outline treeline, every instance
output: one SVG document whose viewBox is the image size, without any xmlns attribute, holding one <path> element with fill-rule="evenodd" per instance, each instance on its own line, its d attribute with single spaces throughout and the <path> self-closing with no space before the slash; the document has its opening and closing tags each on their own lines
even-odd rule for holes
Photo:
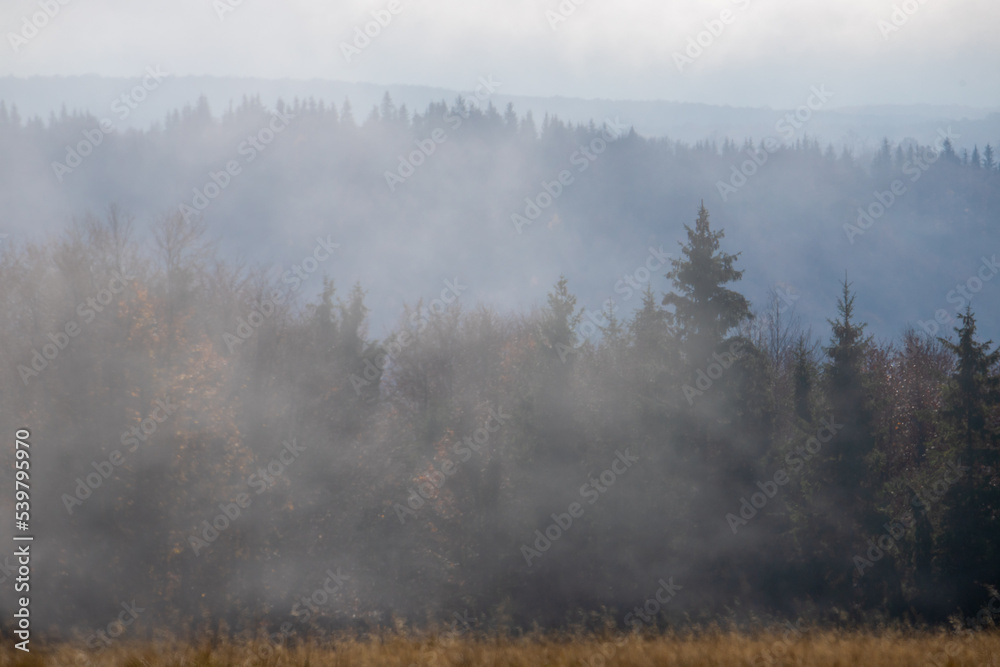
<svg viewBox="0 0 1000 667">
<path fill-rule="evenodd" d="M 864 295 L 864 306 L 884 317 L 868 318 L 878 335 L 899 336 L 889 324 L 929 319 L 956 281 L 975 271 L 984 247 L 995 244 L 1000 196 L 1000 172 L 962 166 L 963 151 L 976 151 L 962 136 L 929 147 L 908 139 L 888 146 L 888 159 L 818 143 L 814 138 L 733 137 L 690 144 L 666 138 L 645 138 L 631 131 L 628 118 L 597 118 L 594 123 L 577 124 L 493 107 L 485 94 L 405 110 L 389 99 L 371 112 L 299 99 L 268 109 L 253 97 L 224 109 L 211 109 L 204 100 L 173 113 L 145 130 L 121 130 L 114 114 L 57 113 L 48 119 L 0 116 L 0 189 L 6 217 L 1 233 L 60 232 L 61 221 L 116 200 L 132 210 L 155 213 L 196 211 L 228 240 L 223 252 L 270 262 L 295 262 L 301 246 L 330 233 L 338 243 L 359 250 L 339 258 L 343 274 L 362 281 L 376 310 L 372 325 L 382 331 L 385 302 L 414 301 L 440 282 L 439 267 L 472 280 L 475 292 L 509 294 L 508 304 L 534 301 L 532 278 L 554 283 L 561 267 L 582 303 L 598 303 L 618 278 L 617 270 L 651 242 L 671 246 L 691 208 L 691 193 L 698 193 L 746 256 L 746 292 L 759 300 L 769 286 L 781 282 L 807 297 L 799 303 L 804 319 L 817 328 L 831 305 L 819 302 L 846 268 L 858 283 L 885 286 Z M 412 248 L 424 246 L 433 229 L 435 260 L 413 263 Z M 980 308 L 980 323 L 992 329 L 1000 325 L 997 313 Z M 524 280 L 510 280 L 510 266 L 520 266 Z M 382 267 L 408 266 L 405 278 Z M 777 252 L 785 261 L 766 261 Z M 562 255 L 572 247 L 573 263 Z"/>
<path fill-rule="evenodd" d="M 132 220 L 113 208 L 104 219 L 89 217 L 47 243 L 7 245 L 0 256 L 1 352 L 6 371 L 0 422 L 32 432 L 34 526 L 44 546 L 32 582 L 36 629 L 89 633 L 113 620 L 123 601 L 145 609 L 135 634 L 207 623 L 234 631 L 291 624 L 295 635 L 323 628 L 441 619 L 464 611 L 495 625 L 562 627 L 611 614 L 620 627 L 777 615 L 840 623 L 876 618 L 941 623 L 952 613 L 979 614 L 1000 576 L 1000 394 L 997 351 L 980 337 L 971 311 L 951 335 L 937 340 L 911 331 L 896 342 L 876 342 L 855 317 L 853 288 L 846 280 L 828 331 L 817 337 L 797 324 L 793 307 L 779 298 L 755 311 L 737 289 L 743 274 L 702 207 L 679 256 L 647 288 L 637 311 L 584 315 L 564 278 L 553 287 L 545 307 L 508 315 L 452 297 L 408 306 L 388 339 L 372 340 L 362 287 L 342 291 L 326 280 L 321 296 L 307 304 L 277 276 L 221 260 L 203 222 L 169 215 L 139 244 Z M 666 582 L 673 598 L 655 610 L 643 606 Z"/>
</svg>

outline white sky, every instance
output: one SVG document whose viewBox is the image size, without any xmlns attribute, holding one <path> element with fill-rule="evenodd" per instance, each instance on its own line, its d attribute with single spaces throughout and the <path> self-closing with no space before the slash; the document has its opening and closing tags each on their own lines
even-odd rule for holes
<svg viewBox="0 0 1000 667">
<path fill-rule="evenodd" d="M 372 20 L 370 12 L 386 8 L 389 0 L 71 0 L 33 37 L 14 51 L 9 37 L 22 31 L 23 19 L 60 0 L 1 0 L 0 5 L 0 76 L 99 74 L 109 76 L 137 76 L 147 65 L 159 65 L 169 73 L 304 79 L 314 78 L 469 89 L 479 77 L 490 75 L 503 84 L 504 94 L 624 99 L 658 99 L 735 105 L 787 107 L 804 104 L 810 85 L 825 84 L 837 92 L 832 107 L 862 104 L 941 103 L 1000 108 L 1000 1 L 986 0 L 716 0 L 710 2 L 615 0 L 562 0 L 562 5 L 576 10 L 553 31 L 545 11 L 558 11 L 560 0 L 400 0 L 402 9 L 361 54 L 348 64 L 338 45 L 352 40 L 354 28 Z M 731 22 L 694 63 L 679 72 L 672 56 L 724 9 L 732 11 Z M 884 37 L 877 24 L 905 4 L 913 12 L 899 29 Z M 220 21 L 215 5 L 241 3 Z"/>
</svg>

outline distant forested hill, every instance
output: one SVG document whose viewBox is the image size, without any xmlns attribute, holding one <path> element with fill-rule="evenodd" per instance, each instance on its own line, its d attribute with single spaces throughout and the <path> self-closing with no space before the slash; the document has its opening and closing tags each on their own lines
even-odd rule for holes
<svg viewBox="0 0 1000 667">
<path fill-rule="evenodd" d="M 146 130 L 126 129 L 128 114 L 141 113 L 146 95 L 134 89 L 103 115 L 62 112 L 47 119 L 25 118 L 8 103 L 0 107 L 0 230 L 14 240 L 61 229 L 68 219 L 115 205 L 146 220 L 180 213 L 182 204 L 206 219 L 213 234 L 251 262 L 282 273 L 309 251 L 318 235 L 330 235 L 345 248 L 344 256 L 322 270 L 341 283 L 360 280 L 368 290 L 377 333 L 393 322 L 404 302 L 434 298 L 443 280 L 459 278 L 470 287 L 465 297 L 509 309 L 542 303 L 545 288 L 565 273 L 584 307 L 596 311 L 611 297 L 628 313 L 638 304 L 637 291 L 622 281 L 645 262 L 651 247 L 675 254 L 691 212 L 703 199 L 735 248 L 744 252 L 745 292 L 758 304 L 775 285 L 793 294 L 798 313 L 812 326 L 823 327 L 844 271 L 859 288 L 858 309 L 877 335 L 894 336 L 943 310 L 952 318 L 973 296 L 981 331 L 994 336 L 1000 329 L 1000 280 L 976 281 L 980 267 L 1000 249 L 1000 180 L 994 146 L 971 143 L 966 124 L 943 125 L 924 143 L 887 141 L 878 152 L 859 154 L 812 139 L 809 122 L 781 126 L 766 135 L 689 143 L 639 136 L 629 118 L 607 116 L 582 125 L 493 106 L 491 92 L 482 86 L 464 100 L 411 109 L 386 97 L 372 109 L 298 99 L 267 107 L 255 98 L 226 109 L 211 108 L 205 99 L 169 114 Z M 660 292 L 667 287 L 661 271 L 645 278 Z M 317 294 L 322 281 L 316 276 L 305 287 Z"/>
</svg>

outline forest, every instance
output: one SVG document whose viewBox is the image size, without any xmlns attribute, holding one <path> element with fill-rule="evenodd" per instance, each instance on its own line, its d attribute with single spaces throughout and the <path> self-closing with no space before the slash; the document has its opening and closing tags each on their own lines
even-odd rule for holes
<svg viewBox="0 0 1000 667">
<path fill-rule="evenodd" d="M 404 307 L 387 337 L 370 336 L 365 287 L 323 280 L 315 297 L 299 291 L 296 274 L 325 273 L 345 251 L 322 236 L 286 275 L 224 258 L 220 240 L 201 216 L 163 215 L 144 228 L 118 205 L 82 218 L 45 240 L 7 243 L 0 249 L 1 351 L 8 377 L 0 403 L 0 422 L 31 430 L 35 525 L 46 546 L 35 555 L 36 629 L 51 637 L 84 637 L 92 649 L 123 606 L 143 620 L 125 634 L 138 640 L 154 631 L 270 632 L 285 640 L 335 630 L 432 624 L 459 615 L 484 628 L 677 627 L 726 619 L 737 624 L 772 619 L 843 626 L 895 622 L 940 625 L 952 618 L 979 628 L 997 619 L 1000 571 L 1000 351 L 981 333 L 970 306 L 936 336 L 911 327 L 895 341 L 876 340 L 858 315 L 854 299 L 878 287 L 843 277 L 823 331 L 804 326 L 793 301 L 779 292 L 755 305 L 740 292 L 746 259 L 693 196 L 678 247 L 650 276 L 637 307 L 584 312 L 565 277 L 552 284 L 543 305 L 517 312 L 470 300 L 460 279 Z"/>
<path fill-rule="evenodd" d="M 60 110 L 48 117 L 23 117 L 12 102 L 0 103 L 0 154 L 19 157 L 0 163 L 1 232 L 11 235 L 8 244 L 63 232 L 68 221 L 116 204 L 140 217 L 142 238 L 149 221 L 166 214 L 200 215 L 223 243 L 218 250 L 228 261 L 291 267 L 311 251 L 319 236 L 341 245 L 343 252 L 304 282 L 303 295 L 318 295 L 324 271 L 345 288 L 360 280 L 368 294 L 372 331 L 384 338 L 403 304 L 440 293 L 445 278 L 470 286 L 464 298 L 519 312 L 544 303 L 545 288 L 564 275 L 587 311 L 598 311 L 608 297 L 632 311 L 645 285 L 617 289 L 618 280 L 644 262 L 650 246 L 674 255 L 701 200 L 743 258 L 743 293 L 760 305 L 776 285 L 793 294 L 802 322 L 819 333 L 836 307 L 836 287 L 846 272 L 860 286 L 857 307 L 873 336 L 894 339 L 947 309 L 949 333 L 970 298 L 958 291 L 995 252 L 1000 189 L 996 141 L 974 145 L 969 135 L 990 136 L 989 123 L 974 126 L 944 119 L 925 137 L 893 137 L 868 145 L 848 135 L 819 138 L 820 117 L 800 125 L 793 139 L 777 129 L 769 136 L 727 137 L 723 130 L 696 143 L 636 134 L 627 116 L 609 115 L 581 125 L 494 105 L 485 88 L 476 94 L 411 110 L 386 95 L 377 109 L 352 108 L 351 102 L 298 99 L 268 107 L 251 95 L 224 108 L 210 108 L 204 99 L 172 112 L 145 129 L 123 129 L 115 112 Z M 978 319 L 989 332 L 1000 330 L 1000 309 L 985 307 L 996 289 L 996 280 L 980 285 Z"/>
<path fill-rule="evenodd" d="M 230 0 L 9 0 L 0 10 L 0 468 L 0 667 L 1000 667 L 1000 71 L 997 0 L 606 2 Z"/>
</svg>

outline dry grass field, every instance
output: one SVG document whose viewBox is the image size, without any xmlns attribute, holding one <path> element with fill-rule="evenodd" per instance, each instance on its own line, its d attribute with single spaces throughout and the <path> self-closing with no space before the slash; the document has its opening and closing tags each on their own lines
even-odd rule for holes
<svg viewBox="0 0 1000 667">
<path fill-rule="evenodd" d="M 85 667 L 279 667 L 364 666 L 393 667 L 461 665 L 520 666 L 598 666 L 602 665 L 703 667 L 708 666 L 794 665 L 804 667 L 844 667 L 862 665 L 894 667 L 928 666 L 967 667 L 1000 666 L 1000 633 L 994 630 L 962 635 L 942 631 L 933 633 L 890 630 L 879 634 L 855 632 L 811 631 L 790 638 L 778 632 L 753 635 L 722 631 L 640 637 L 609 634 L 604 636 L 541 635 L 518 638 L 457 637 L 446 633 L 425 636 L 394 634 L 299 645 L 292 648 L 270 645 L 264 642 L 217 642 L 194 646 L 178 642 L 135 644 L 121 643 L 99 654 L 79 646 L 65 645 L 36 650 L 29 654 L 14 650 L 7 641 L 0 655 L 0 667 Z"/>
</svg>

